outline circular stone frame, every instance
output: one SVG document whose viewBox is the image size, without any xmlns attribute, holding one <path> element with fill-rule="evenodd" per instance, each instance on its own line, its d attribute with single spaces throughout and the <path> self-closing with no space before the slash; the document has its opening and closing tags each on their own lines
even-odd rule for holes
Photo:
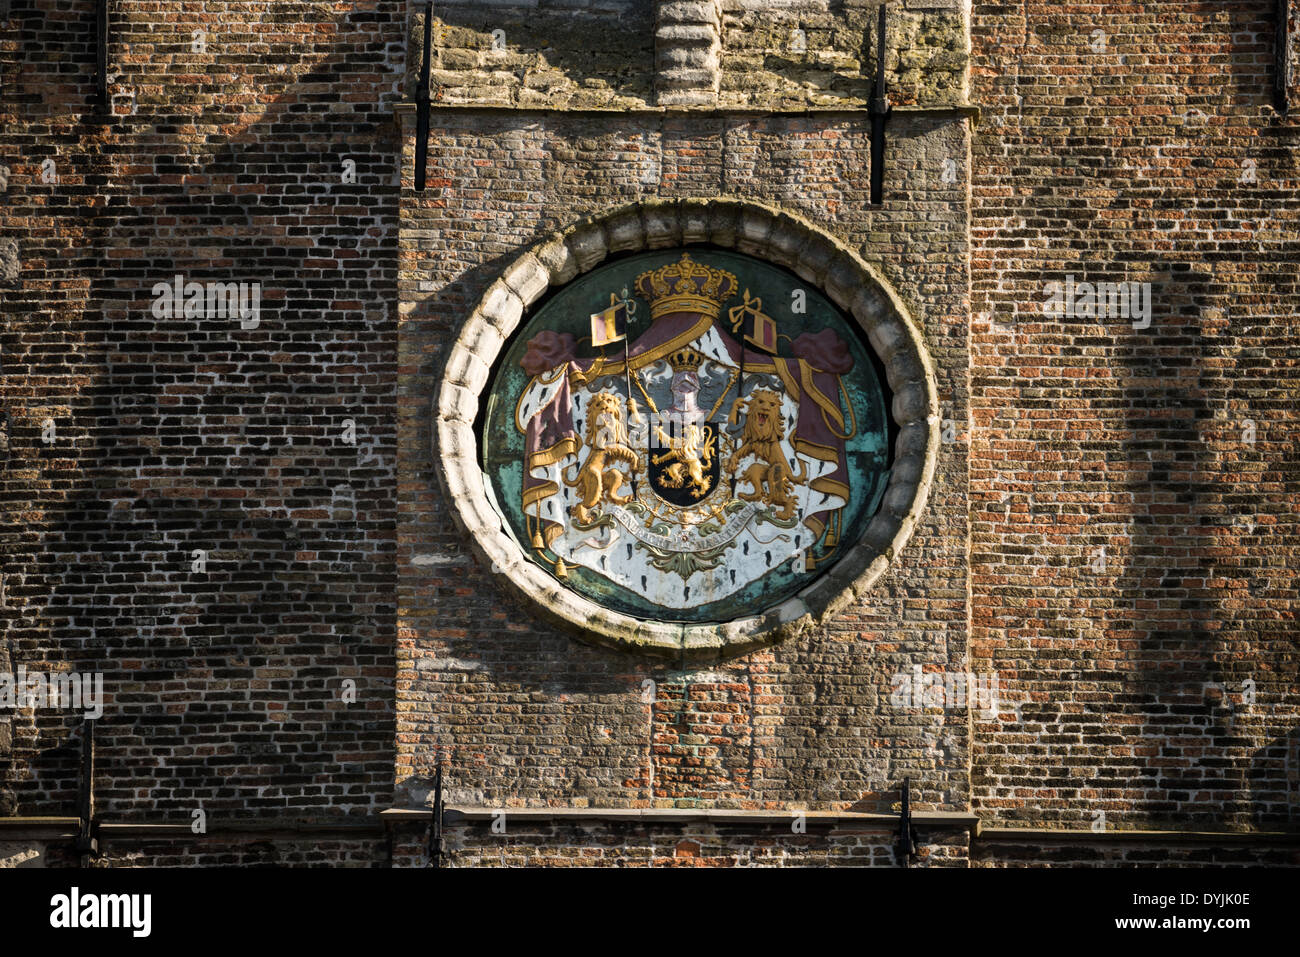
<svg viewBox="0 0 1300 957">
<path fill-rule="evenodd" d="M 906 544 L 929 495 L 939 448 L 939 410 L 934 370 L 919 331 L 901 301 L 878 272 L 840 241 L 800 217 L 761 204 L 726 198 L 639 201 L 584 220 L 540 242 L 509 266 L 485 293 L 450 350 L 438 391 L 433 430 L 435 469 L 456 521 L 493 574 L 522 595 L 544 616 L 583 639 L 629 651 L 686 661 L 715 660 L 765 647 L 806 631 L 863 596 Z M 488 498 L 474 430 L 482 392 L 507 341 L 523 321 L 526 308 L 547 292 L 594 268 L 612 254 L 692 245 L 707 244 L 744 253 L 791 270 L 818 288 L 861 325 L 885 369 L 893 395 L 891 415 L 898 428 L 891 475 L 879 507 L 864 535 L 797 595 L 756 614 L 723 624 L 646 621 L 606 608 L 568 588 L 530 561 Z"/>
</svg>

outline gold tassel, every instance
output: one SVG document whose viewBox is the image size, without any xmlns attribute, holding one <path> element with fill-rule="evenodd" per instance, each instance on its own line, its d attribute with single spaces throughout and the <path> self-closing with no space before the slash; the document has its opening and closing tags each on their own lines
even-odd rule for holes
<svg viewBox="0 0 1300 957">
<path fill-rule="evenodd" d="M 557 577 L 563 579 L 568 577 L 568 574 L 566 566 L 562 558 L 557 558 L 555 569 L 555 573 Z"/>
<path fill-rule="evenodd" d="M 532 546 L 536 549 L 541 550 L 545 548 L 545 545 L 540 532 L 535 532 L 532 539 Z"/>
</svg>

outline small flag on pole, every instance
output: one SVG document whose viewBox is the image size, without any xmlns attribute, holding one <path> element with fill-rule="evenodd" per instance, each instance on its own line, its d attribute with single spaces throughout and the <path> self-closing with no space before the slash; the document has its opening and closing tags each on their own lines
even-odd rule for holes
<svg viewBox="0 0 1300 957">
<path fill-rule="evenodd" d="M 769 353 L 775 353 L 777 349 L 777 324 L 772 318 L 760 312 L 753 312 L 747 318 L 745 334 L 745 339 L 751 344 Z"/>
<path fill-rule="evenodd" d="M 597 347 L 620 341 L 626 338 L 627 330 L 628 310 L 626 301 L 617 301 L 611 293 L 611 306 L 605 310 L 591 315 L 591 333 L 592 345 Z"/>
<path fill-rule="evenodd" d="M 745 289 L 743 306 L 734 307 L 729 311 L 734 333 L 743 325 L 743 338 L 750 344 L 768 353 L 776 353 L 778 331 L 776 321 L 761 311 L 762 301 L 757 297 L 750 297 L 749 290 Z"/>
</svg>

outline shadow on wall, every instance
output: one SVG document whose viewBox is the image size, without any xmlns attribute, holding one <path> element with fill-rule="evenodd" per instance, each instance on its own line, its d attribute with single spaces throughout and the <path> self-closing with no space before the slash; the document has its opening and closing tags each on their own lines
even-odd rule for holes
<svg viewBox="0 0 1300 957">
<path fill-rule="evenodd" d="M 512 0 L 508 3 L 463 0 L 434 3 L 435 32 L 432 37 L 431 98 L 448 102 L 490 102 L 524 106 L 555 105 L 559 100 L 590 106 L 647 104 L 654 100 L 654 3 L 650 0 L 579 0 L 551 3 L 540 9 L 536 1 Z M 407 96 L 413 98 L 422 60 L 424 19 L 427 3 L 413 3 L 406 81 Z"/>
<path fill-rule="evenodd" d="M 269 57 L 287 70 L 256 77 L 272 102 L 251 121 L 220 78 L 161 93 L 162 100 L 100 125 L 90 114 L 68 118 L 73 143 L 60 158 L 101 202 L 60 211 L 54 227 L 82 237 L 71 255 L 91 286 L 62 305 L 45 300 L 32 340 L 67 342 L 63 351 L 28 344 L 7 359 L 40 375 L 76 375 L 86 383 L 68 397 L 67 446 L 42 447 L 34 428 L 14 436 L 8 460 L 59 478 L 53 490 L 35 493 L 43 522 L 20 529 L 25 613 L 14 658 L 31 670 L 103 671 L 108 702 L 98 730 L 97 793 L 102 814 L 187 813 L 192 809 L 372 811 L 390 802 L 393 759 L 392 687 L 395 442 L 392 419 L 395 373 L 398 156 L 389 103 L 402 63 L 381 61 L 402 44 L 406 4 L 359 1 L 341 14 L 300 3 L 293 12 L 321 16 L 331 53 L 317 58 L 297 40 L 277 44 Z M 76 800 L 77 744 L 68 734 L 82 718 L 59 711 L 20 716 L 36 747 L 16 753 L 7 777 L 20 813 L 49 813 Z M 260 311 L 253 320 L 207 315 L 156 317 L 154 285 L 178 276 L 187 281 L 261 283 Z M 65 62 L 93 62 L 92 17 L 23 77 L 25 91 L 60 84 Z M 350 81 L 376 99 L 331 109 Z M 148 27 L 123 22 L 114 52 Z M 348 418 L 355 422 L 356 445 L 341 438 Z M 72 468 L 51 472 L 55 460 L 72 460 Z M 45 107 L 54 123 L 70 111 Z"/>
<path fill-rule="evenodd" d="M 1131 507 L 1130 542 L 1117 583 L 1127 619 L 1112 622 L 1117 631 L 1130 631 L 1138 643 L 1137 671 L 1129 681 L 1123 703 L 1141 718 L 1140 730 L 1147 747 L 1126 780 L 1103 783 L 1138 791 L 1133 807 L 1164 822 L 1192 823 L 1209 828 L 1265 827 L 1288 823 L 1294 811 L 1295 730 L 1258 750 L 1253 744 L 1277 731 L 1272 708 L 1286 700 L 1286 684 L 1270 674 L 1269 634 L 1253 630 L 1249 609 L 1258 597 L 1251 521 L 1263 507 L 1249 478 L 1232 468 L 1239 455 L 1225 453 L 1213 412 L 1233 396 L 1234 384 L 1222 369 L 1223 340 L 1211 334 L 1207 309 L 1228 290 L 1207 268 L 1168 258 L 1154 270 L 1151 328 L 1121 336 L 1117 357 L 1124 373 L 1125 458 Z M 1249 449 L 1241 455 L 1246 461 L 1259 457 Z"/>
<path fill-rule="evenodd" d="M 1122 371 L 1126 488 L 1131 506 L 1128 548 L 1117 583 L 1127 620 L 1112 621 L 1112 627 L 1131 631 L 1138 641 L 1137 672 L 1122 702 L 1141 718 L 1140 737 L 1151 749 L 1119 786 L 1137 789 L 1144 795 L 1134 803 L 1138 812 L 1183 818 L 1214 813 L 1209 807 L 1193 810 L 1189 804 L 1223 773 L 1201 762 L 1201 757 L 1228 744 L 1204 718 L 1206 684 L 1224 680 L 1222 648 L 1215 625 L 1221 611 L 1210 582 L 1212 561 L 1201 546 L 1213 489 L 1206 478 L 1212 455 L 1201 432 L 1212 413 L 1206 393 L 1204 358 L 1196 344 L 1208 274 L 1176 260 L 1155 266 L 1151 283 L 1149 328 L 1125 330 L 1118 338 L 1117 359 Z"/>
</svg>

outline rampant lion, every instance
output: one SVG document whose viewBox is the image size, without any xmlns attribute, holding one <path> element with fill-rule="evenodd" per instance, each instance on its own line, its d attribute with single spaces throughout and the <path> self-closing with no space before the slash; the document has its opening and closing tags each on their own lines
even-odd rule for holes
<svg viewBox="0 0 1300 957">
<path fill-rule="evenodd" d="M 689 482 L 688 493 L 697 500 L 710 490 L 711 479 L 704 475 L 704 469 L 712 466 L 712 450 L 713 430 L 708 426 L 701 427 L 693 422 L 688 422 L 682 426 L 682 436 L 674 438 L 660 428 L 656 430 L 659 441 L 668 447 L 668 451 L 652 458 L 653 464 L 673 463 L 666 468 L 661 481 L 664 486 L 670 488 L 682 488 Z"/>
<path fill-rule="evenodd" d="M 579 525 L 588 525 L 591 520 L 590 512 L 605 501 L 619 505 L 629 502 L 633 496 L 616 494 L 625 480 L 624 473 L 612 465 L 616 462 L 623 462 L 635 468 L 639 460 L 637 454 L 630 448 L 620 397 L 604 391 L 593 396 L 588 413 L 585 444 L 590 450 L 575 479 L 562 476 L 566 486 L 578 489 L 579 500 L 571 507 L 570 512 Z"/>
<path fill-rule="evenodd" d="M 732 411 L 733 418 L 739 413 L 745 414 L 741 446 L 728 460 L 725 470 L 732 473 L 746 456 L 753 455 L 759 460 L 750 466 L 739 480 L 749 483 L 754 490 L 750 493 L 738 493 L 739 498 L 782 507 L 776 516 L 783 521 L 793 517 L 796 503 L 791 494 L 795 486 L 803 484 L 807 479 L 806 464 L 801 460 L 798 476 L 792 474 L 781 447 L 784 431 L 780 396 L 771 390 L 758 389 L 745 398 L 737 401 Z"/>
</svg>

